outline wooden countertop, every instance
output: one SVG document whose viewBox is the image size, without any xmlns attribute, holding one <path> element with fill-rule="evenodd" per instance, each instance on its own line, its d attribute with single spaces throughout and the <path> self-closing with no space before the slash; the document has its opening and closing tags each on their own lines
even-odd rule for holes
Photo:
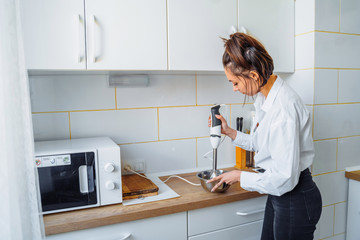
<svg viewBox="0 0 360 240">
<path fill-rule="evenodd" d="M 345 178 L 346 177 L 350 179 L 360 181 L 360 170 L 356 170 L 358 171 L 353 171 L 347 172 L 346 170 L 345 174 Z"/>
<path fill-rule="evenodd" d="M 51 214 L 44 216 L 45 231 L 47 235 L 57 234 L 66 232 L 97 227 L 124 222 L 159 216 L 169 214 L 191 210 L 232 202 L 242 200 L 263 196 L 256 192 L 249 192 L 243 189 L 237 184 L 232 185 L 225 193 L 211 193 L 206 191 L 200 186 L 193 186 L 177 178 L 172 178 L 166 182 L 168 186 L 181 196 L 176 198 L 146 203 L 126 206 L 119 204 L 105 206 L 67 212 Z M 195 174 L 196 173 L 179 174 L 179 175 L 193 182 L 199 182 Z M 165 176 L 160 178 L 164 180 Z"/>
</svg>

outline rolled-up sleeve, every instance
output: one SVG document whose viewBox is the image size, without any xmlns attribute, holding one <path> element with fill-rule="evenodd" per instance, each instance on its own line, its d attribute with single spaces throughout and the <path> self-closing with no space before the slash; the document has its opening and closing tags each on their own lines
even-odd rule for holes
<svg viewBox="0 0 360 240">
<path fill-rule="evenodd" d="M 272 120 L 269 137 L 269 149 L 271 157 L 274 161 L 274 164 L 263 173 L 242 172 L 240 182 L 241 187 L 249 191 L 256 191 L 262 193 L 280 196 L 287 192 L 291 191 L 296 186 L 298 182 L 300 172 L 299 167 L 300 156 L 299 125 L 295 108 L 290 106 L 286 110 L 281 112 Z"/>
<path fill-rule="evenodd" d="M 236 137 L 232 142 L 233 145 L 241 148 L 247 151 L 256 151 L 255 147 L 254 146 L 254 139 L 253 135 L 249 134 L 246 134 L 239 131 L 237 131 L 237 133 Z"/>
</svg>

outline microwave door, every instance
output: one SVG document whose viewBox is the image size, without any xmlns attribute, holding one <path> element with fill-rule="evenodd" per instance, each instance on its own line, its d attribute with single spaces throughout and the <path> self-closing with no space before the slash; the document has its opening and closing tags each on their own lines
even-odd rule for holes
<svg viewBox="0 0 360 240">
<path fill-rule="evenodd" d="M 49 165 L 45 163 L 43 167 L 38 168 L 40 188 L 43 212 L 80 207 L 84 207 L 97 204 L 95 169 L 95 156 L 94 152 L 88 152 L 84 153 L 77 153 L 65 155 L 54 156 L 48 156 L 56 165 Z M 61 159 L 65 156 L 70 159 L 66 164 L 62 164 Z M 42 157 L 43 164 L 47 160 L 46 157 Z"/>
</svg>

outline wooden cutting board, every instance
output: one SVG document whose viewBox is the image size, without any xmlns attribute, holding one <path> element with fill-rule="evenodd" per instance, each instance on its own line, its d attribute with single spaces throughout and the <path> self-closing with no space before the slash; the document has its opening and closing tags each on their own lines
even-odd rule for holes
<svg viewBox="0 0 360 240">
<path fill-rule="evenodd" d="M 130 175 L 126 175 L 122 176 L 122 182 L 123 200 L 133 199 L 141 197 L 153 196 L 158 194 L 158 192 L 159 188 L 150 180 L 134 174 Z M 144 174 L 140 174 L 143 175 L 144 177 Z"/>
</svg>

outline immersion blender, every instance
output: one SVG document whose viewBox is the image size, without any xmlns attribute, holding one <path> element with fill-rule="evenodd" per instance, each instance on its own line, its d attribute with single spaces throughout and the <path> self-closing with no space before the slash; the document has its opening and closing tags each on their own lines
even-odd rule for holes
<svg viewBox="0 0 360 240">
<path fill-rule="evenodd" d="M 211 119 L 210 138 L 210 142 L 213 149 L 213 168 L 212 173 L 210 178 L 213 178 L 217 176 L 216 174 L 217 168 L 217 148 L 219 147 L 221 138 L 221 120 L 216 118 L 215 115 L 220 115 L 219 108 L 220 110 L 220 105 L 214 105 L 211 109 Z"/>
</svg>

